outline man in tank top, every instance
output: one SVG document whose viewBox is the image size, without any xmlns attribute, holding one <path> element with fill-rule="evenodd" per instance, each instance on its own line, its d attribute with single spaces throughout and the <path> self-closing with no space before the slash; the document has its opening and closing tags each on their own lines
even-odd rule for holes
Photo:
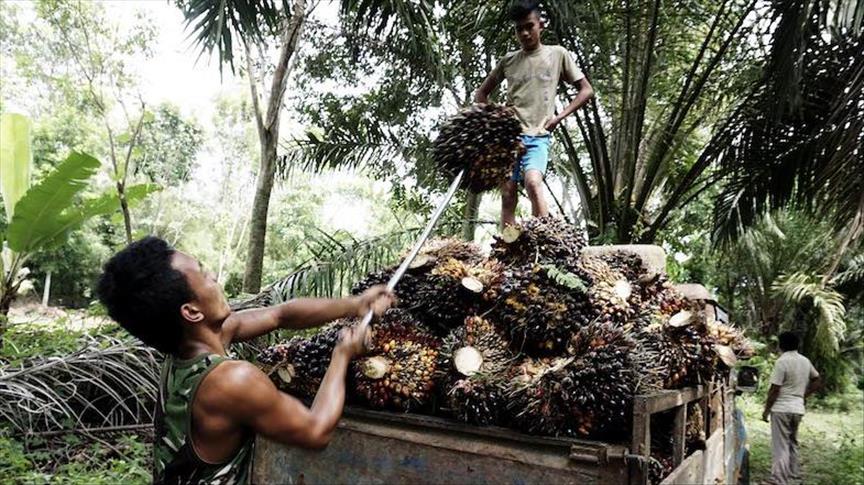
<svg viewBox="0 0 864 485">
<path fill-rule="evenodd" d="M 280 328 L 299 329 L 315 327 L 339 318 L 361 316 L 370 310 L 380 315 L 393 303 L 393 295 L 383 286 L 373 287 L 357 297 L 338 299 L 297 299 L 272 307 L 232 312 L 216 278 L 194 258 L 171 247 L 161 238 L 147 237 L 130 245 L 112 257 L 106 264 L 98 286 L 99 297 L 111 317 L 132 334 L 166 355 L 160 381 L 154 448 L 154 483 L 177 483 L 241 484 L 249 481 L 255 434 L 286 444 L 306 448 L 323 448 L 327 445 L 342 413 L 345 397 L 345 380 L 347 367 L 352 358 L 363 352 L 365 335 L 353 328 L 343 330 L 327 371 L 311 407 L 278 390 L 266 375 L 252 363 L 227 357 L 226 348 L 230 343 L 248 340 Z"/>
<path fill-rule="evenodd" d="M 588 102 L 594 93 L 590 83 L 574 62 L 572 54 L 561 46 L 543 45 L 540 38 L 544 27 L 540 14 L 539 1 L 519 0 L 512 3 L 509 12 L 521 49 L 507 54 L 502 58 L 477 91 L 473 100 L 477 103 L 488 103 L 488 97 L 503 81 L 507 81 L 507 105 L 512 106 L 522 125 L 522 141 L 527 151 L 516 164 L 511 178 L 501 184 L 502 204 L 502 226 L 515 224 L 515 212 L 518 201 L 518 183 L 523 184 L 532 206 L 532 214 L 537 217 L 548 216 L 548 208 L 543 191 L 543 181 L 547 167 L 552 131 L 568 116 Z M 555 115 L 555 101 L 559 84 L 562 80 L 575 86 L 579 93 L 559 114 Z"/>
</svg>

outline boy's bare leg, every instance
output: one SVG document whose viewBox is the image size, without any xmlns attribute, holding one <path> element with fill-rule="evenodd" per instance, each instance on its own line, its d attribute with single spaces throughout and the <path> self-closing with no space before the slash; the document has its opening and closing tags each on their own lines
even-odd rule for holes
<svg viewBox="0 0 864 485">
<path fill-rule="evenodd" d="M 527 194 L 532 205 L 532 214 L 536 217 L 544 217 L 548 215 L 548 208 L 543 190 L 543 174 L 538 170 L 527 170 L 525 173 L 525 186 Z"/>
<path fill-rule="evenodd" d="M 515 224 L 515 212 L 518 201 L 518 188 L 516 183 L 512 180 L 508 180 L 501 184 L 500 188 L 502 200 L 501 221 L 502 229 L 508 225 L 511 225 Z"/>
</svg>

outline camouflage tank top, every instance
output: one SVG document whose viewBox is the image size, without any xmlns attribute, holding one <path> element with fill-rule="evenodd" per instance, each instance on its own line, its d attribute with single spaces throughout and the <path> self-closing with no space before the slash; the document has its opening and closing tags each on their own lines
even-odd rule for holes
<svg viewBox="0 0 864 485">
<path fill-rule="evenodd" d="M 196 484 L 203 483 L 221 485 L 245 484 L 249 482 L 254 445 L 254 435 L 250 435 L 234 456 L 225 462 L 214 464 L 203 461 L 194 450 L 191 440 L 191 424 L 192 402 L 199 384 L 208 373 L 221 363 L 231 359 L 213 354 L 205 354 L 186 360 L 167 357 L 163 365 L 155 421 L 156 428 L 154 448 L 154 484 Z"/>
</svg>

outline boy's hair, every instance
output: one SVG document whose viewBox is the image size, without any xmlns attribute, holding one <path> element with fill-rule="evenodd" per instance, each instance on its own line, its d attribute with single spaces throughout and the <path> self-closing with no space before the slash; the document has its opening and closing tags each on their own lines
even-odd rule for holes
<svg viewBox="0 0 864 485">
<path fill-rule="evenodd" d="M 536 12 L 539 17 L 540 11 L 540 2 L 532 0 L 516 0 L 511 3 L 509 10 L 509 19 L 515 22 L 523 19 L 530 15 L 532 12 Z"/>
<path fill-rule="evenodd" d="M 193 294 L 184 275 L 170 265 L 175 251 L 166 241 L 156 237 L 149 236 L 131 244 L 113 256 L 105 265 L 98 283 L 98 296 L 110 316 L 130 333 L 149 345 L 166 354 L 177 354 L 182 336 L 182 318 L 179 307 L 193 299 Z"/>
<path fill-rule="evenodd" d="M 780 334 L 778 338 L 780 350 L 787 351 L 797 350 L 799 345 L 799 338 L 795 333 L 787 331 Z"/>
</svg>

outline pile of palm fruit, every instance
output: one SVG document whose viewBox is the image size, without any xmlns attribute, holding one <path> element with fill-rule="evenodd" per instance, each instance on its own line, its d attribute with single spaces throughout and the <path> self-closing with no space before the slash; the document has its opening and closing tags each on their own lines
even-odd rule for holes
<svg viewBox="0 0 864 485">
<path fill-rule="evenodd" d="M 445 239 L 427 243 L 395 290 L 400 302 L 374 324 L 374 349 L 354 362 L 349 376 L 349 401 L 370 408 L 444 415 L 469 424 L 505 426 L 534 435 L 623 439 L 629 435 L 632 396 L 707 382 L 729 371 L 736 356 L 745 356 L 749 349 L 740 331 L 706 318 L 704 308 L 679 294 L 663 275 L 647 270 L 637 255 L 621 252 L 604 255 L 583 255 L 585 239 L 575 228 L 553 217 L 530 219 L 498 235 L 487 257 L 475 244 Z M 264 351 L 259 360 L 279 387 L 311 399 L 324 373 L 339 329 L 350 322 L 340 322 L 309 338 L 297 338 Z M 396 266 L 370 274 L 353 288 L 355 294 L 387 280 Z"/>
<path fill-rule="evenodd" d="M 525 150 L 521 140 L 522 127 L 512 108 L 495 104 L 476 104 L 463 110 L 443 124 L 438 135 L 433 144 L 433 160 L 444 173 L 454 176 L 462 170 L 466 171 L 462 186 L 474 192 L 481 192 L 496 188 L 510 176 L 515 163 Z"/>
</svg>

